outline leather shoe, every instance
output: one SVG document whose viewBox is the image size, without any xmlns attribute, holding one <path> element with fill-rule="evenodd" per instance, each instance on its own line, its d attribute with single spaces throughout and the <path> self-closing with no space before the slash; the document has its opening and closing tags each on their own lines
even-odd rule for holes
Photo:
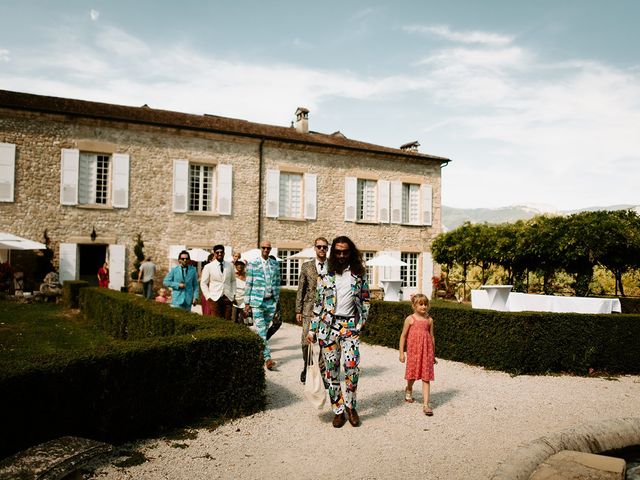
<svg viewBox="0 0 640 480">
<path fill-rule="evenodd" d="M 270 370 L 274 370 L 276 365 L 276 362 L 271 359 L 267 359 L 265 363 L 265 365 L 266 369 Z"/>
<path fill-rule="evenodd" d="M 354 427 L 358 427 L 360 425 L 360 421 L 359 416 L 356 410 L 348 407 L 345 407 L 347 414 L 348 419 L 350 424 Z"/>
<path fill-rule="evenodd" d="M 333 420 L 332 423 L 333 427 L 337 428 L 341 428 L 346 422 L 346 418 L 344 412 L 335 415 Z"/>
<path fill-rule="evenodd" d="M 305 384 L 306 380 L 306 370 L 302 370 L 300 374 L 300 382 L 303 384 Z"/>
</svg>

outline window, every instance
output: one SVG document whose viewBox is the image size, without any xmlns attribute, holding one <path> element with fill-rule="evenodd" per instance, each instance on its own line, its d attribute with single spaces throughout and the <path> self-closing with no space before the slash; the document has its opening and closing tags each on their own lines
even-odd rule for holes
<svg viewBox="0 0 640 480">
<path fill-rule="evenodd" d="M 357 220 L 366 221 L 376 221 L 376 186 L 377 182 L 373 180 L 357 179 Z"/>
<path fill-rule="evenodd" d="M 364 264 L 365 262 L 367 279 L 370 287 L 374 286 L 374 279 L 373 277 L 374 267 L 370 266 L 366 266 L 366 262 L 374 258 L 375 254 L 375 252 L 371 251 L 363 251 L 362 253 Z"/>
<path fill-rule="evenodd" d="M 78 184 L 78 203 L 89 205 L 107 205 L 109 198 L 110 174 L 110 156 L 106 154 L 102 154 L 86 153 L 82 152 L 79 157 Z"/>
<path fill-rule="evenodd" d="M 208 212 L 212 211 L 214 190 L 213 183 L 213 175 L 214 167 L 209 165 L 189 164 L 189 211 Z"/>
<path fill-rule="evenodd" d="M 420 218 L 420 185 L 403 183 L 402 186 L 402 223 L 411 224 L 419 224 Z"/>
<path fill-rule="evenodd" d="M 266 194 L 266 216 L 270 218 L 279 218 L 316 220 L 316 193 L 317 175 L 313 173 L 299 173 L 268 169 L 266 180 L 267 187 Z"/>
<path fill-rule="evenodd" d="M 303 214 L 302 197 L 302 190 L 303 178 L 302 174 L 292 173 L 280 172 L 279 187 L 279 216 L 287 218 L 302 218 Z"/>
<path fill-rule="evenodd" d="M 402 286 L 412 288 L 417 286 L 417 273 L 418 253 L 407 253 L 403 252 L 401 255 L 401 260 L 408 264 L 405 266 L 401 266 L 400 276 L 402 281 Z"/>
<path fill-rule="evenodd" d="M 15 171 L 15 158 L 16 148 L 15 144 L 0 143 L 0 202 L 14 202 Z"/>
<path fill-rule="evenodd" d="M 278 256 L 281 260 L 280 264 L 281 286 L 286 287 L 298 287 L 298 279 L 300 271 L 300 261 L 296 258 L 291 259 L 290 256 L 300 252 L 300 250 L 284 250 L 278 249 Z"/>
</svg>

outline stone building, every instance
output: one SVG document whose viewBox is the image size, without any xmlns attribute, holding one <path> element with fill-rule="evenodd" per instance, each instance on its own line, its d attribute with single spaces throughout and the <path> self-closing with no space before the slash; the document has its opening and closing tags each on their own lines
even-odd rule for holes
<svg viewBox="0 0 640 480">
<path fill-rule="evenodd" d="M 352 140 L 339 133 L 323 134 L 309 130 L 309 110 L 299 107 L 292 127 L 281 127 L 210 115 L 194 115 L 143 107 L 133 107 L 4 91 L 0 91 L 0 230 L 40 241 L 46 228 L 62 279 L 95 278 L 96 269 L 106 258 L 111 266 L 111 288 L 127 287 L 133 270 L 135 236 L 140 232 L 147 254 L 154 259 L 162 276 L 175 261 L 180 248 L 209 248 L 218 243 L 243 252 L 256 247 L 262 239 L 271 240 L 281 261 L 284 287 L 296 287 L 299 261 L 288 257 L 311 245 L 316 236 L 331 238 L 343 234 L 350 236 L 368 259 L 382 251 L 406 261 L 409 266 L 371 270 L 373 286 L 385 278 L 402 275 L 405 295 L 418 290 L 430 294 L 433 269 L 430 247 L 433 238 L 441 232 L 441 168 L 450 160 L 417 152 L 417 141 L 395 149 Z"/>
</svg>

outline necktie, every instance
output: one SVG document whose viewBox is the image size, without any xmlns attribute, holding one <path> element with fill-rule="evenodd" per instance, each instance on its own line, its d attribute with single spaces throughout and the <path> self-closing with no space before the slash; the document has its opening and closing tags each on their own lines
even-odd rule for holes
<svg viewBox="0 0 640 480">
<path fill-rule="evenodd" d="M 224 271 L 223 262 L 220 262 L 220 271 L 222 272 Z"/>
<path fill-rule="evenodd" d="M 323 272 L 324 262 L 320 262 L 319 265 L 319 273 L 322 273 Z"/>
</svg>

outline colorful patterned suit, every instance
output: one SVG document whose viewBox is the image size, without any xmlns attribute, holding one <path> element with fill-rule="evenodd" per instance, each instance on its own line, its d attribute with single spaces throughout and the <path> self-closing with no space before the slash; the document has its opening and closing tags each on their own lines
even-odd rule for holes
<svg viewBox="0 0 640 480">
<path fill-rule="evenodd" d="M 259 336 L 263 339 L 264 345 L 263 353 L 265 361 L 271 358 L 270 348 L 267 339 L 267 331 L 275 313 L 280 293 L 280 271 L 278 262 L 271 255 L 266 262 L 264 269 L 261 257 L 249 263 L 247 269 L 245 291 L 245 304 L 251 306 L 255 325 Z M 268 269 L 270 282 L 268 285 L 265 268 Z"/>
<path fill-rule="evenodd" d="M 321 347 L 326 367 L 325 375 L 329 388 L 329 393 L 334 413 L 339 415 L 344 411 L 345 405 L 352 409 L 356 409 L 356 392 L 359 375 L 360 347 L 359 333 L 366 321 L 369 309 L 369 290 L 365 275 L 359 276 L 351 274 L 351 292 L 353 296 L 355 307 L 355 317 L 348 320 L 335 318 L 337 297 L 336 280 L 335 274 L 328 274 L 319 277 L 317 281 L 314 317 L 310 328 L 315 331 Z M 345 381 L 345 392 L 343 397 L 339 375 L 341 361 L 344 365 Z"/>
</svg>

